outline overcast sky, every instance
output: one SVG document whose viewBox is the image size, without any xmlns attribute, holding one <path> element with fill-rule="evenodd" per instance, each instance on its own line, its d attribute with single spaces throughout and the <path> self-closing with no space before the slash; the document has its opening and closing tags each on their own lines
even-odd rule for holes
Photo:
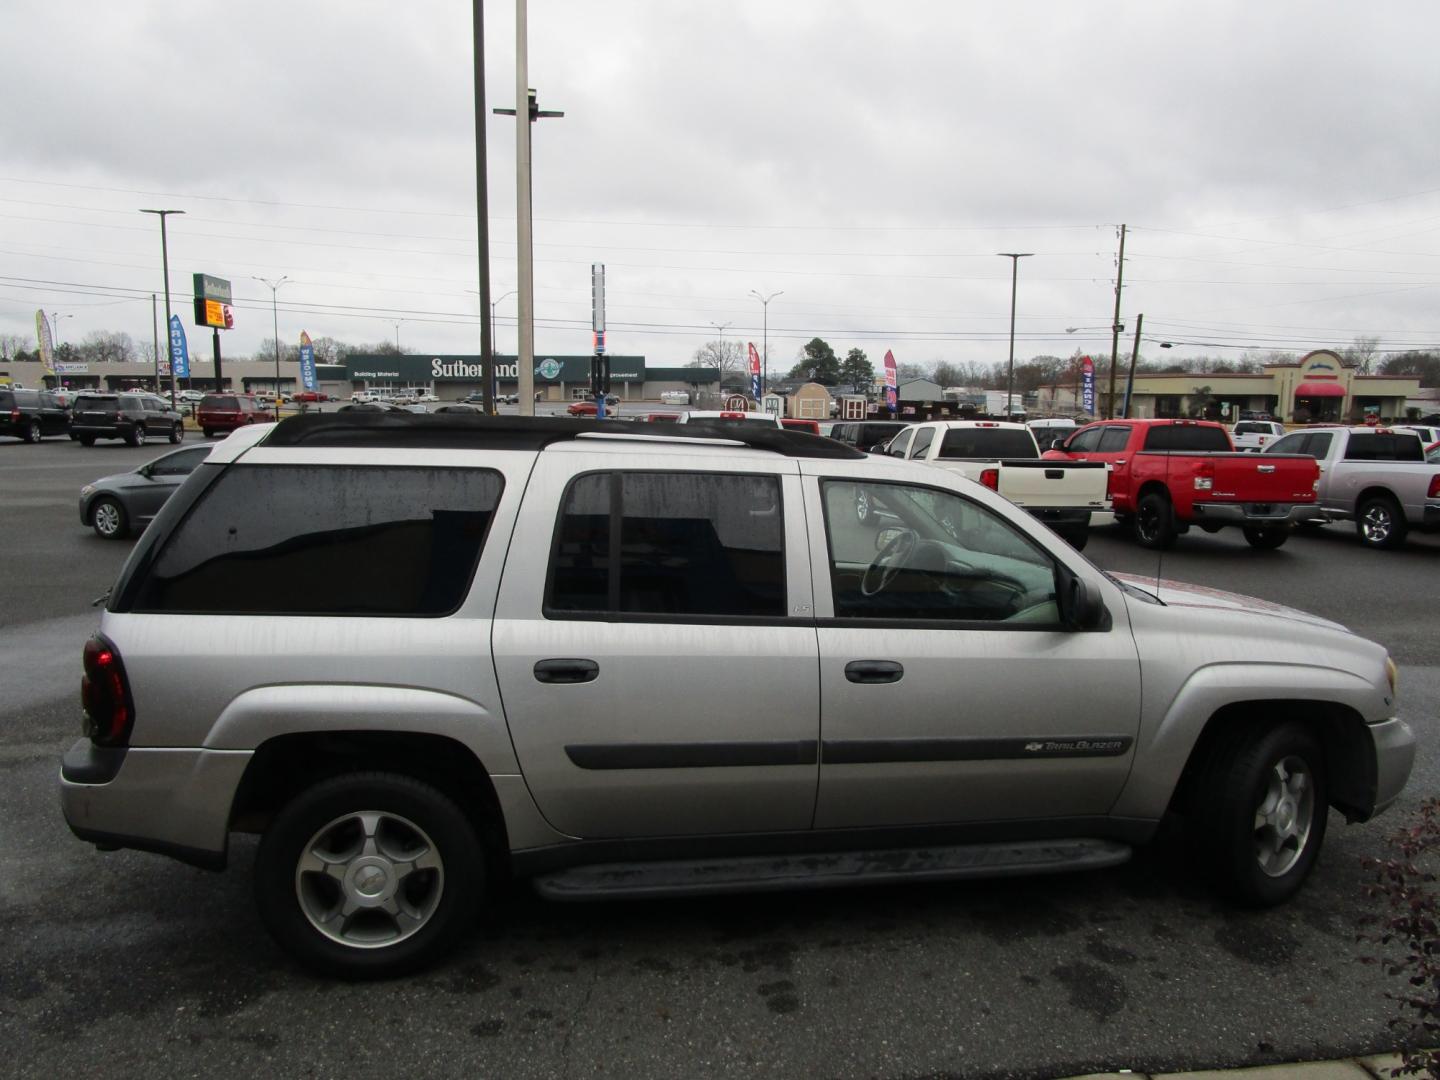
<svg viewBox="0 0 1440 1080">
<path fill-rule="evenodd" d="M 680 365 L 723 324 L 727 338 L 761 342 L 761 305 L 747 294 L 782 292 L 768 307 L 772 368 L 786 368 L 811 336 L 916 363 L 1005 360 L 1010 310 L 1010 263 L 995 252 L 1034 252 L 1020 262 L 1016 356 L 1108 350 L 1118 224 L 1128 223 L 1123 322 L 1144 312 L 1147 357 L 1166 339 L 1182 354 L 1346 346 L 1357 335 L 1379 335 L 1382 350 L 1440 346 L 1440 144 L 1435 140 L 1440 9 L 1433 3 L 1231 2 L 850 3 L 843 0 L 529 0 L 530 83 L 563 117 L 534 125 L 537 349 L 544 354 L 590 351 L 589 264 L 607 264 L 610 351 Z M 189 328 L 190 274 L 205 271 L 234 282 L 237 327 L 223 336 L 227 355 L 250 354 L 271 331 L 270 291 L 251 277 L 292 278 L 278 291 L 280 337 L 331 335 L 354 343 L 395 339 L 417 353 L 478 352 L 471 5 L 457 0 L 406 3 L 6 0 L 5 108 L 0 113 L 0 331 L 34 336 L 35 309 L 57 312 L 63 342 L 103 328 L 151 338 L 150 294 L 162 288 L 158 226 L 139 207 L 177 207 L 169 235 L 172 301 Z M 494 297 L 515 287 L 514 120 L 487 118 Z M 487 3 L 487 107 L 514 106 L 514 2 Z M 515 297 L 499 301 L 498 347 L 515 349 Z"/>
</svg>

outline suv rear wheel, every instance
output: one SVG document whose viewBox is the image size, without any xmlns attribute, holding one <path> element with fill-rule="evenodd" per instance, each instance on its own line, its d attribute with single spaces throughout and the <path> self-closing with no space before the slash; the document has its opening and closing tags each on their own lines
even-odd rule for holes
<svg viewBox="0 0 1440 1080">
<path fill-rule="evenodd" d="M 179 444 L 183 439 L 183 423 L 178 421 L 173 426 L 169 437 L 170 444 Z"/>
<path fill-rule="evenodd" d="M 40 424 L 38 420 L 31 419 L 25 431 L 24 441 L 34 444 L 40 442 L 42 437 Z"/>
<path fill-rule="evenodd" d="M 255 872 L 256 902 L 263 922 L 276 941 L 305 965 L 322 973 L 348 978 L 390 977 L 411 971 L 435 959 L 454 944 L 480 906 L 484 882 L 483 847 L 468 817 L 450 797 L 427 783 L 399 774 L 372 772 L 334 777 L 300 793 L 278 813 L 260 843 Z"/>
</svg>

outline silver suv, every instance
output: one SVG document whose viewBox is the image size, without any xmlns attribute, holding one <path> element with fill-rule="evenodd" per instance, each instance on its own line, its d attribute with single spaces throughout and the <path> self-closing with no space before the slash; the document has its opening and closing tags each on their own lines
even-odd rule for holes
<svg viewBox="0 0 1440 1080">
<path fill-rule="evenodd" d="M 1119 864 L 1172 812 L 1185 817 L 1199 862 L 1224 891 L 1244 903 L 1275 903 L 1293 895 L 1315 862 L 1331 806 L 1362 822 L 1395 800 L 1410 773 L 1414 739 L 1395 709 L 1395 669 L 1384 650 L 1323 619 L 1230 594 L 1106 575 L 1018 508 L 976 483 L 920 464 L 868 456 L 827 439 L 759 425 L 701 425 L 631 432 L 606 421 L 346 412 L 239 430 L 217 447 L 167 504 L 132 552 L 84 654 L 86 731 L 62 763 L 63 808 L 73 832 L 100 847 L 156 850 L 205 867 L 224 867 L 231 832 L 261 833 L 255 876 L 258 907 L 272 936 L 309 966 L 342 976 L 394 975 L 440 956 L 470 924 L 496 875 L 528 876 L 545 897 L 581 900 L 1032 873 Z M 872 513 L 854 513 L 862 489 Z"/>
</svg>

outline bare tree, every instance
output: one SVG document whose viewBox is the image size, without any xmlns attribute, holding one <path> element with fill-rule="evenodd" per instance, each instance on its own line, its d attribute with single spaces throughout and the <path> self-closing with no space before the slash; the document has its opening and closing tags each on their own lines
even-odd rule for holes
<svg viewBox="0 0 1440 1080">
<path fill-rule="evenodd" d="M 29 338 L 23 335 L 6 333 L 0 335 L 0 361 L 7 362 L 13 359 L 18 359 L 18 354 L 29 351 Z"/>
<path fill-rule="evenodd" d="M 1347 367 L 1355 369 L 1358 375 L 1369 375 L 1378 357 L 1378 347 L 1380 340 L 1379 336 L 1362 335 L 1355 338 L 1351 346 L 1341 350 L 1340 354 L 1343 364 Z"/>
<path fill-rule="evenodd" d="M 720 339 L 707 342 L 695 351 L 690 367 L 715 367 L 719 372 L 719 382 L 722 387 L 729 385 L 748 385 L 747 368 L 742 347 L 738 341 Z"/>
<path fill-rule="evenodd" d="M 135 358 L 136 352 L 134 341 L 128 333 L 108 331 L 93 331 L 86 335 L 78 348 L 79 355 L 87 362 L 104 363 L 127 362 Z"/>
</svg>

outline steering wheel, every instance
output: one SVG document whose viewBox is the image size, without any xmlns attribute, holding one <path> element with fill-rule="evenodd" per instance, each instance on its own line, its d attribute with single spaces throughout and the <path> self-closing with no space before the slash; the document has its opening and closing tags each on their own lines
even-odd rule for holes
<svg viewBox="0 0 1440 1080">
<path fill-rule="evenodd" d="M 867 598 L 872 597 L 885 590 L 915 550 L 917 539 L 914 531 L 906 529 L 898 532 L 885 546 L 866 569 L 860 583 L 861 594 Z"/>
</svg>

